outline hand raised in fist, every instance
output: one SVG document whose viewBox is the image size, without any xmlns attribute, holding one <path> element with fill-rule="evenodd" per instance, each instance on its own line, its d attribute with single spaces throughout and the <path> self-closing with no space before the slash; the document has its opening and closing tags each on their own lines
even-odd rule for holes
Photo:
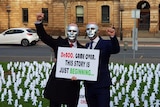
<svg viewBox="0 0 160 107">
<path fill-rule="evenodd" d="M 37 21 L 42 21 L 44 18 L 44 13 L 37 13 L 36 18 L 37 16 Z"/>
<path fill-rule="evenodd" d="M 115 36 L 115 32 L 116 33 L 114 28 L 112 27 L 108 27 L 106 30 L 107 34 L 109 34 L 111 36 Z"/>
</svg>

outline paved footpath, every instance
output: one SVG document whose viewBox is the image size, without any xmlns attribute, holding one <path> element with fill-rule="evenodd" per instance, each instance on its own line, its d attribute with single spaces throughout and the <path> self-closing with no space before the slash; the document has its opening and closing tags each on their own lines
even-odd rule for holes
<svg viewBox="0 0 160 107">
<path fill-rule="evenodd" d="M 160 38 L 138 38 L 137 42 L 138 40 L 138 46 L 141 46 L 145 47 L 149 46 L 152 47 L 152 46 L 156 47 L 160 47 Z M 125 41 L 126 43 L 127 41 L 128 45 L 132 45 L 133 41 L 132 38 L 124 38 L 122 42 L 121 40 L 120 43 L 123 47 L 124 45 Z"/>
<path fill-rule="evenodd" d="M 124 55 L 125 57 L 125 62 L 128 63 L 133 63 L 137 62 L 141 63 L 148 62 L 156 63 L 160 63 L 160 54 L 159 56 L 160 50 L 159 52 L 160 48 L 160 38 L 138 38 L 138 47 L 156 47 L 153 49 L 157 49 L 155 53 L 155 51 L 153 51 L 153 55 L 152 57 L 144 56 L 143 53 L 145 52 L 141 52 L 139 55 L 136 51 L 136 57 L 137 58 L 133 59 L 133 55 L 132 55 L 133 53 L 131 48 L 132 44 L 132 38 L 123 38 L 123 41 L 119 41 L 121 40 L 118 38 L 120 45 L 122 48 L 121 47 L 121 52 L 119 54 L 113 55 L 112 56 L 110 61 L 115 62 L 123 63 L 124 59 Z M 15 61 L 19 60 L 20 61 L 28 60 L 33 61 L 38 59 L 38 61 L 48 61 L 52 60 L 51 56 L 45 56 L 41 57 L 40 55 L 40 57 L 36 56 L 33 57 L 29 56 L 23 56 L 25 57 L 19 56 L 8 56 L 0 58 L 2 60 L 0 61 L 5 61 L 9 59 L 10 60 Z M 86 44 L 84 43 L 91 41 L 87 38 L 84 38 L 84 36 L 79 36 L 78 39 L 81 42 L 79 43 Z M 129 50 L 125 51 L 129 53 L 124 53 L 123 49 L 124 43 L 127 43 L 129 48 L 127 49 Z M 48 46 L 46 45 L 41 41 L 40 41 L 36 44 L 39 45 L 43 45 Z M 108 39 L 110 38 L 106 36 L 104 36 L 101 38 Z M 54 38 L 57 38 L 57 36 L 54 36 Z"/>
<path fill-rule="evenodd" d="M 160 47 L 160 38 L 138 38 L 137 42 L 138 40 L 138 46 L 143 47 L 149 47 L 147 46 L 152 47 Z M 124 45 L 126 42 L 128 46 L 132 46 L 132 42 L 133 44 L 132 39 L 133 38 L 123 38 L 122 42 L 119 37 L 118 38 L 120 45 L 120 46 L 124 46 Z M 91 41 L 89 39 L 84 37 L 85 36 L 78 36 L 78 39 L 80 43 L 85 44 L 85 43 Z M 39 40 L 38 44 L 40 45 L 44 45 L 41 40 L 40 42 Z M 107 39 L 108 39 L 110 38 L 106 36 L 102 36 L 102 38 Z M 57 38 L 57 36 L 54 36 L 54 38 Z M 64 35 L 63 38 L 65 38 Z"/>
<path fill-rule="evenodd" d="M 125 62 L 127 63 L 134 64 L 135 62 L 142 63 L 147 63 L 149 62 L 154 63 L 156 64 L 160 62 L 160 60 L 159 55 L 157 58 L 149 57 L 143 57 L 143 55 L 139 57 L 139 56 L 136 55 L 136 57 L 134 60 L 132 56 L 128 57 L 125 58 Z M 156 47 L 160 48 L 160 38 L 138 38 L 138 47 Z M 124 53 L 122 52 L 117 55 L 112 56 L 110 60 L 112 62 L 124 63 L 124 55 L 123 55 Z M 121 42 L 119 37 L 118 39 L 121 47 L 123 47 L 126 42 L 128 47 L 132 47 L 132 38 L 123 38 L 123 42 L 122 40 Z M 84 45 L 85 43 L 91 41 L 87 38 L 84 38 L 84 36 L 78 36 L 78 38 L 79 42 L 83 44 Z M 42 41 L 39 41 L 38 44 L 40 45 L 44 45 L 46 44 L 42 43 Z M 110 38 L 106 36 L 102 36 L 102 38 L 106 39 L 110 39 Z M 55 35 L 54 38 L 57 38 Z"/>
</svg>

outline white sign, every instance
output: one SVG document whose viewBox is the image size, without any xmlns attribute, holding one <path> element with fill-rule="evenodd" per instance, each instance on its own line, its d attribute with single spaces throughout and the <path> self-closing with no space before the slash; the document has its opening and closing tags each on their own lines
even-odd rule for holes
<svg viewBox="0 0 160 107">
<path fill-rule="evenodd" d="M 132 18 L 140 18 L 140 10 L 139 9 L 136 9 L 132 10 Z"/>
<path fill-rule="evenodd" d="M 79 97 L 78 106 L 76 107 L 88 107 L 85 96 L 85 88 L 82 82 L 81 81 L 81 86 L 82 86 L 80 90 Z"/>
<path fill-rule="evenodd" d="M 61 47 L 58 48 L 57 58 L 56 73 L 56 77 L 61 78 L 66 78 L 71 79 L 74 75 L 77 79 L 81 80 L 85 80 L 96 81 L 97 79 L 98 66 L 99 60 L 99 50 L 95 50 L 75 48 Z"/>
</svg>

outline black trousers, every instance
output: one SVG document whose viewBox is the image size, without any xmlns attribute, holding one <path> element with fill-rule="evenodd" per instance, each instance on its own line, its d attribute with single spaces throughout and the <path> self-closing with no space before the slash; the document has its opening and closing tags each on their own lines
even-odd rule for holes
<svg viewBox="0 0 160 107">
<path fill-rule="evenodd" d="M 85 90 L 86 102 L 87 100 L 88 107 L 110 107 L 110 87 L 97 88 L 95 87 L 87 87 Z"/>
</svg>

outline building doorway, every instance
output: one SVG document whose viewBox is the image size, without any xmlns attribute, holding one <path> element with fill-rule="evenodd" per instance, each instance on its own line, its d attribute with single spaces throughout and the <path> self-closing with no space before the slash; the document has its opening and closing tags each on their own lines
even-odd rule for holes
<svg viewBox="0 0 160 107">
<path fill-rule="evenodd" d="M 150 6 L 148 2 L 146 1 L 140 1 L 137 5 L 137 9 L 140 9 L 140 18 L 138 20 L 138 29 L 141 30 L 149 30 L 150 26 Z"/>
</svg>

